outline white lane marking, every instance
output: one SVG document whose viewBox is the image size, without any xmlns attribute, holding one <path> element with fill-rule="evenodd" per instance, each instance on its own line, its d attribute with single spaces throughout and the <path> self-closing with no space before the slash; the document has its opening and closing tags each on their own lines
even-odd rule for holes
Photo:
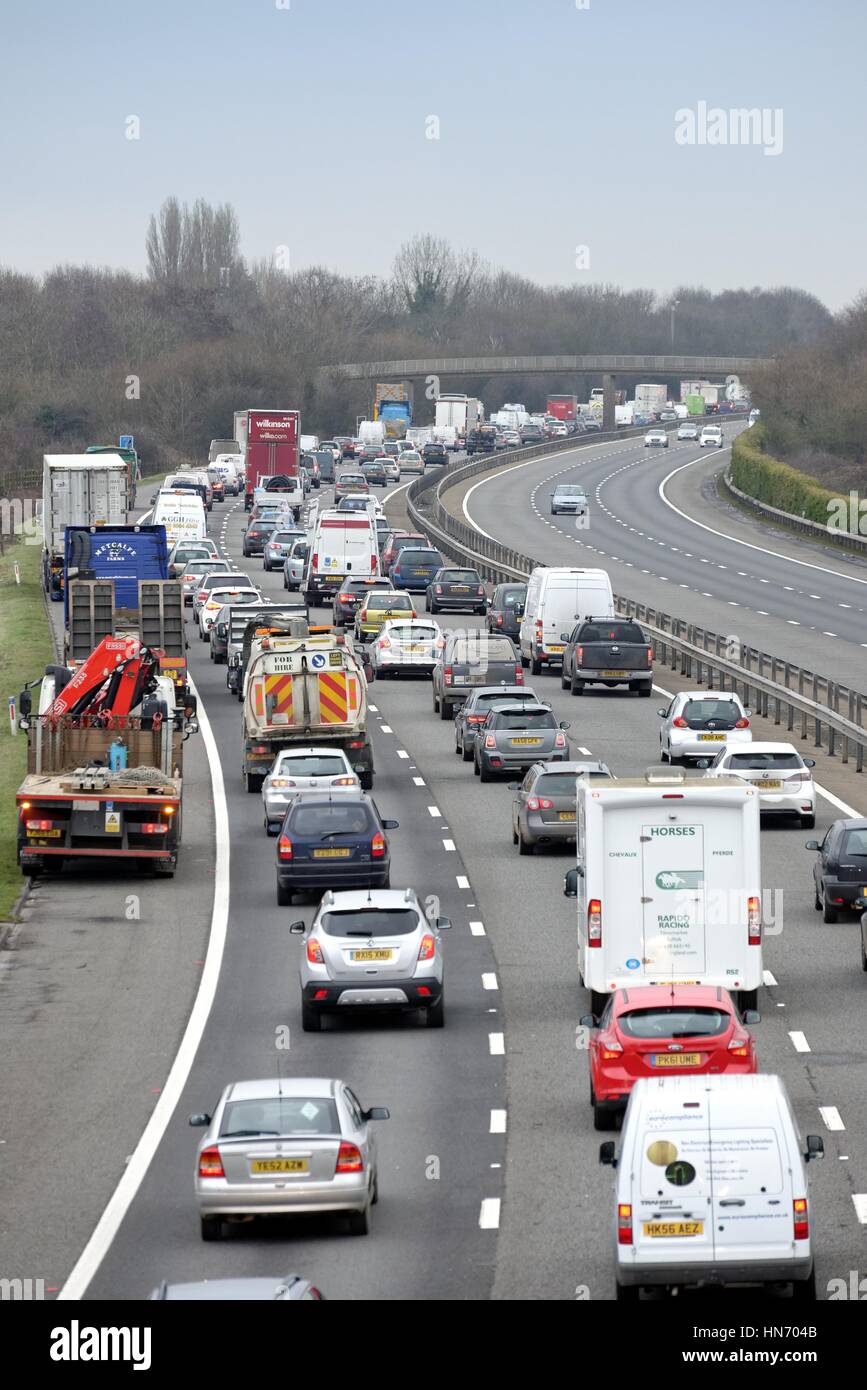
<svg viewBox="0 0 867 1390">
<path fill-rule="evenodd" d="M 486 935 L 484 926 L 482 922 L 477 920 L 471 920 L 469 923 L 469 928 L 472 935 L 477 936 L 482 936 Z"/>
<path fill-rule="evenodd" d="M 393 729 L 389 726 L 385 724 L 381 724 L 381 732 L 386 733 L 392 733 Z"/>
<path fill-rule="evenodd" d="M 499 989 L 496 973 L 492 972 L 484 972 L 481 977 L 483 988 L 488 991 Z"/>
<path fill-rule="evenodd" d="M 800 1053 L 807 1053 L 812 1051 L 803 1032 L 799 1031 L 790 1031 L 788 1035 L 796 1051 Z"/>
<path fill-rule="evenodd" d="M 863 585 L 867 585 L 867 579 L 861 579 L 838 571 L 830 567 L 798 559 L 770 549 L 765 545 L 758 545 L 730 535 L 695 519 L 684 512 L 665 495 L 665 485 L 678 473 L 700 461 L 700 459 L 693 459 L 674 469 L 662 479 L 657 490 L 662 502 L 686 521 L 731 543 L 737 544 L 761 553 L 773 556 L 787 562 Z"/>
<path fill-rule="evenodd" d="M 852 1198 L 855 1208 L 858 1221 L 862 1224 L 867 1224 L 867 1193 L 862 1193 L 858 1194 L 852 1194 Z"/>
<path fill-rule="evenodd" d="M 503 1032 L 496 1032 L 494 1033 L 489 1033 L 489 1047 L 490 1055 L 505 1055 L 505 1038 Z"/>
<path fill-rule="evenodd" d="M 843 812 L 846 817 L 857 817 L 863 814 L 837 797 L 819 784 L 814 782 L 817 793 L 835 807 Z"/>
<path fill-rule="evenodd" d="M 441 815 L 440 809 L 436 806 L 428 806 L 427 808 L 428 812 L 432 817 L 439 818 Z"/>
<path fill-rule="evenodd" d="M 579 751 L 582 755 L 587 756 L 591 756 L 591 750 L 588 748 L 579 745 Z"/>
<path fill-rule="evenodd" d="M 763 972 L 763 984 L 767 987 L 773 987 L 778 985 L 778 981 L 771 971 L 766 968 Z"/>
<path fill-rule="evenodd" d="M 829 1131 L 841 1131 L 845 1130 L 845 1126 L 837 1108 L 833 1106 L 821 1107 L 820 1105 L 819 1112 L 824 1123 Z"/>
<path fill-rule="evenodd" d="M 369 704 L 368 707 L 369 711 L 374 713 L 378 713 L 378 707 L 373 704 Z"/>
<path fill-rule="evenodd" d="M 215 877 L 212 913 L 206 957 L 194 1003 L 179 1047 L 156 1105 L 119 1182 L 94 1230 L 57 1297 L 59 1301 L 80 1301 L 107 1253 L 145 1177 L 187 1083 L 212 1007 L 219 978 L 227 932 L 230 892 L 230 843 L 228 809 L 220 760 L 214 735 L 200 696 L 191 678 L 190 685 L 198 700 L 198 719 L 209 765 L 215 820 Z"/>
<path fill-rule="evenodd" d="M 455 877 L 458 888 L 468 889 L 470 886 L 469 879 L 464 875 L 459 875 Z"/>
<path fill-rule="evenodd" d="M 422 778 L 417 776 L 412 778 L 414 785 L 420 787 L 425 786 L 425 780 Z"/>
<path fill-rule="evenodd" d="M 402 759 L 409 759 L 409 754 L 406 750 L 400 749 L 396 749 L 397 756 Z"/>
<path fill-rule="evenodd" d="M 490 1133 L 505 1133 L 507 1126 L 507 1111 L 504 1109 L 492 1109 L 490 1113 Z"/>
<path fill-rule="evenodd" d="M 486 1198 L 482 1200 L 479 1221 L 480 1229 L 499 1229 L 501 1200 L 497 1198 Z"/>
<path fill-rule="evenodd" d="M 442 842 L 445 850 L 448 852 L 455 852 L 456 848 L 454 841 L 445 837 Z"/>
</svg>

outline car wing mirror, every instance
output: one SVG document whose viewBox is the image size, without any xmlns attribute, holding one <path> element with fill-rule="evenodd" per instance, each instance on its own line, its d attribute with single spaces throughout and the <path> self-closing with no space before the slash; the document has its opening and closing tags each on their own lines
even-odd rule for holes
<svg viewBox="0 0 867 1390">
<path fill-rule="evenodd" d="M 571 726 L 571 721 L 559 721 L 559 730 L 568 730 Z"/>
<path fill-rule="evenodd" d="M 565 897 L 570 898 L 577 898 L 578 892 L 578 872 L 576 868 L 568 870 L 564 878 L 564 887 L 563 892 Z"/>
<path fill-rule="evenodd" d="M 809 850 L 818 851 L 820 850 L 820 846 L 818 841 L 814 839 L 806 842 L 805 847 Z"/>
<path fill-rule="evenodd" d="M 189 1116 L 189 1122 L 190 1127 L 207 1127 L 211 1122 L 211 1115 L 205 1112 L 194 1113 Z"/>
<path fill-rule="evenodd" d="M 392 819 L 387 819 L 382 821 L 383 829 L 390 830 L 394 830 L 399 828 L 399 821 Z"/>
<path fill-rule="evenodd" d="M 306 930 L 306 925 L 303 919 L 290 923 L 289 930 L 290 934 L 297 935 L 303 935 Z"/>
<path fill-rule="evenodd" d="M 598 1020 L 596 1016 L 592 1014 L 586 1014 L 580 1017 L 579 1022 L 580 1026 L 587 1028 L 594 1028 L 598 1027 Z"/>
<path fill-rule="evenodd" d="M 450 919 L 446 917 L 438 917 L 436 920 L 436 925 L 438 930 L 442 930 L 451 929 L 452 923 Z"/>
<path fill-rule="evenodd" d="M 521 784 L 514 782 L 513 783 L 508 784 L 507 790 L 508 789 L 516 792 L 521 790 Z"/>
<path fill-rule="evenodd" d="M 811 758 L 807 758 L 803 760 L 806 767 L 816 767 L 816 760 Z"/>
<path fill-rule="evenodd" d="M 664 709 L 657 709 L 656 713 L 659 717 L 664 718 L 666 717 L 667 711 Z"/>
<path fill-rule="evenodd" d="M 824 1158 L 824 1143 L 821 1136 L 813 1134 L 806 1136 L 807 1147 L 804 1156 L 805 1161 L 808 1162 Z"/>
<path fill-rule="evenodd" d="M 743 1012 L 742 1019 L 743 1023 L 748 1026 L 754 1026 L 761 1022 L 761 1013 L 757 1010 L 748 1009 Z"/>
<path fill-rule="evenodd" d="M 361 1113 L 365 1121 L 371 1121 L 388 1120 L 390 1117 L 390 1110 L 386 1107 L 378 1106 L 374 1106 Z"/>
<path fill-rule="evenodd" d="M 706 759 L 700 759 L 696 764 L 698 768 L 705 769 L 710 766 L 710 760 Z"/>
<path fill-rule="evenodd" d="M 613 1141 L 607 1141 L 600 1144 L 599 1155 L 599 1160 L 600 1164 L 606 1166 L 617 1167 L 617 1160 L 615 1154 L 615 1145 Z"/>
</svg>

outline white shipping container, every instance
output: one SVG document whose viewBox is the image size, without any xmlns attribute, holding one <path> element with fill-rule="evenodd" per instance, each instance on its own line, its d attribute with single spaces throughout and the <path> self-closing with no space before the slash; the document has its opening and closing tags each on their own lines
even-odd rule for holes
<svg viewBox="0 0 867 1390">
<path fill-rule="evenodd" d="M 117 526 L 126 524 L 129 504 L 128 465 L 119 455 L 47 455 L 43 455 L 43 535 L 46 549 L 53 554 L 63 555 L 65 527 L 72 525 L 99 526 L 104 525 Z"/>
</svg>

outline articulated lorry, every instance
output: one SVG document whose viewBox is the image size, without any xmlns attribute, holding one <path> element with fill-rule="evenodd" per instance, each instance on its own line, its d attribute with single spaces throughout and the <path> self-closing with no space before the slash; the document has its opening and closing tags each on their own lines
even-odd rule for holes
<svg viewBox="0 0 867 1390">
<path fill-rule="evenodd" d="M 366 729 L 367 705 L 366 679 L 362 660 L 343 636 L 327 633 L 298 637 L 268 634 L 255 639 L 251 646 L 244 687 L 243 732 L 243 779 L 247 792 L 258 792 L 279 750 L 301 745 L 333 746 L 344 750 L 365 789 L 372 788 L 374 772 L 372 745 Z"/>
<path fill-rule="evenodd" d="M 125 526 L 130 505 L 129 465 L 117 454 L 50 455 L 43 456 L 43 555 L 42 573 L 44 590 L 52 601 L 62 601 L 64 591 L 65 533 L 68 526 L 95 528 Z"/>
<path fill-rule="evenodd" d="M 137 637 L 112 635 L 103 639 L 82 663 L 47 667 L 43 678 L 24 689 L 19 696 L 19 726 L 28 733 L 28 771 L 15 796 L 18 810 L 17 852 L 24 876 L 61 869 L 67 861 L 122 859 L 170 878 L 175 872 L 182 832 L 183 742 L 197 729 L 195 697 L 187 695 L 179 701 L 174 681 L 160 670 L 161 653 L 143 644 Z M 38 713 L 33 714 L 33 687 L 39 683 Z"/>
</svg>

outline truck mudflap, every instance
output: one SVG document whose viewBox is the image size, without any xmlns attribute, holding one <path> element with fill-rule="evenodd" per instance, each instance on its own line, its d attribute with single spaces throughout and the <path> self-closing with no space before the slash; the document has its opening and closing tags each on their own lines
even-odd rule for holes
<svg viewBox="0 0 867 1390">
<path fill-rule="evenodd" d="M 172 795 L 139 799 L 125 798 L 116 793 L 101 795 L 76 794 L 41 797 L 31 794 L 19 800 L 18 861 L 23 873 L 28 876 L 41 872 L 47 862 L 67 859 L 126 858 L 151 862 L 160 873 L 172 873 L 176 865 L 181 832 L 181 798 Z"/>
</svg>

